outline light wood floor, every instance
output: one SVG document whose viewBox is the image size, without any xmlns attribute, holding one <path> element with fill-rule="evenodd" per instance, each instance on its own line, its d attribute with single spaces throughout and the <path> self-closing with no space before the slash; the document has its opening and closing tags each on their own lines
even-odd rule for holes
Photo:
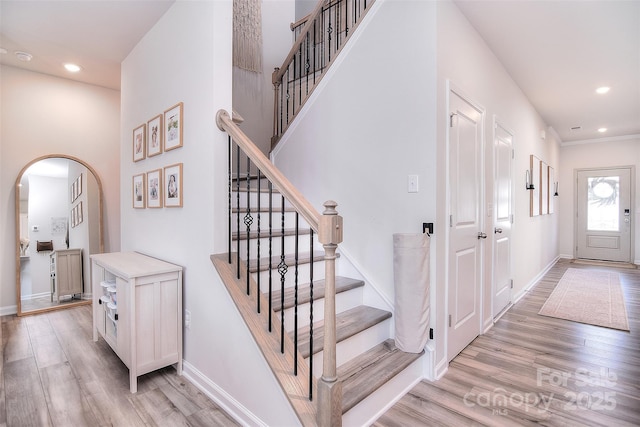
<svg viewBox="0 0 640 427">
<path fill-rule="evenodd" d="M 624 292 L 631 333 L 537 315 L 539 310 L 567 268 L 604 269 L 608 267 L 573 264 L 568 260 L 560 260 L 538 284 L 500 319 L 488 333 L 477 338 L 450 363 L 449 369 L 442 379 L 434 382 L 422 381 L 377 421 L 374 426 L 534 426 L 640 426 L 640 270 L 612 269 L 619 272 Z"/>
<path fill-rule="evenodd" d="M 562 259 L 532 291 L 506 313 L 488 333 L 478 338 L 453 360 L 443 378 L 435 382 L 422 381 L 376 422 L 374 426 L 525 426 L 529 425 L 572 426 L 640 426 L 640 270 L 619 269 L 626 300 L 631 332 L 618 331 L 537 315 L 538 311 L 567 267 L 601 269 L 605 267 L 573 264 Z M 140 377 L 137 395 L 129 394 L 127 369 L 102 339 L 96 344 L 91 339 L 91 306 L 85 306 L 42 315 L 19 318 L 12 316 L 2 317 L 2 362 L 0 366 L 0 426 L 174 426 L 178 425 L 225 426 L 236 424 L 192 385 L 169 368 Z"/>
<path fill-rule="evenodd" d="M 102 338 L 96 343 L 92 342 L 91 324 L 91 306 L 82 306 L 45 314 L 23 317 L 3 316 L 1 320 L 2 363 L 0 363 L 0 426 L 65 426 L 228 426 L 237 424 L 210 400 L 170 367 L 140 377 L 138 381 L 138 394 L 129 393 L 128 370 Z"/>
</svg>

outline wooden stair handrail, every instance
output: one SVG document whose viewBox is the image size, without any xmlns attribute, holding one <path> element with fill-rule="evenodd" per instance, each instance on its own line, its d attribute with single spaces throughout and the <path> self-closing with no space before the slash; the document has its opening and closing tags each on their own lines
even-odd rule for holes
<svg viewBox="0 0 640 427">
<path fill-rule="evenodd" d="M 279 191 L 305 220 L 316 233 L 319 231 L 320 214 L 308 201 L 256 146 L 234 122 L 227 111 L 220 109 L 216 115 L 216 123 L 219 129 L 228 133 L 258 168 L 273 184 Z"/>
<path fill-rule="evenodd" d="M 282 78 L 289 64 L 293 59 L 301 45 L 305 37 L 298 37 L 284 61 L 281 67 L 275 69 L 272 76 L 272 84 L 277 84 Z M 308 33 L 317 17 L 322 13 L 326 0 L 320 0 L 313 11 L 306 17 L 308 20 L 300 32 L 300 35 Z"/>
</svg>

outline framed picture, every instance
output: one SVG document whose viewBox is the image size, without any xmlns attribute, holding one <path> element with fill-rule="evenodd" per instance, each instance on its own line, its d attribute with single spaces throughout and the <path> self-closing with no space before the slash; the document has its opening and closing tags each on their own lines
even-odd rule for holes
<svg viewBox="0 0 640 427">
<path fill-rule="evenodd" d="M 162 123 L 162 115 L 158 115 L 149 121 L 147 124 L 148 133 L 149 133 L 147 140 L 147 157 L 151 157 L 162 153 L 163 140 Z"/>
<path fill-rule="evenodd" d="M 183 144 L 183 103 L 182 101 L 164 112 L 164 151 L 167 151 L 181 147 Z"/>
<path fill-rule="evenodd" d="M 133 200 L 133 208 L 145 208 L 145 195 L 144 186 L 145 174 L 140 174 L 133 176 L 133 184 L 132 188 Z"/>
<path fill-rule="evenodd" d="M 144 159 L 145 157 L 146 130 L 146 125 L 144 124 L 133 130 L 133 161 L 136 162 Z"/>
<path fill-rule="evenodd" d="M 183 187 L 182 182 L 182 163 L 164 167 L 164 207 L 183 207 L 183 198 L 182 191 Z"/>
<path fill-rule="evenodd" d="M 76 214 L 77 216 L 77 210 L 75 206 L 71 211 L 71 224 L 72 228 L 75 228 L 77 224 L 77 219 Z"/>
<path fill-rule="evenodd" d="M 82 174 L 80 174 L 78 178 L 76 180 L 76 189 L 77 189 L 76 193 L 76 198 L 80 196 L 82 193 Z"/>
<path fill-rule="evenodd" d="M 151 171 L 146 174 L 147 180 L 147 208 L 160 208 L 163 206 L 162 191 L 162 168 L 157 170 Z"/>
<path fill-rule="evenodd" d="M 83 206 L 82 202 L 79 202 L 76 206 L 76 211 L 77 209 L 76 216 L 76 225 L 78 225 L 82 223 L 83 221 Z"/>
<path fill-rule="evenodd" d="M 76 182 L 74 181 L 71 186 L 71 190 L 70 188 L 71 194 L 71 201 L 72 203 L 76 200 L 77 196 Z"/>
</svg>

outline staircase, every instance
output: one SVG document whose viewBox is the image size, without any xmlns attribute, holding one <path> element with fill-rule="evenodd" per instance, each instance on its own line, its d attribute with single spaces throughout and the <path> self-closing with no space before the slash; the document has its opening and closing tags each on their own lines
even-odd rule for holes
<svg viewBox="0 0 640 427">
<path fill-rule="evenodd" d="M 231 135 L 229 167 L 233 169 L 231 158 L 236 158 L 235 170 L 246 169 L 240 175 L 229 173 L 229 253 L 212 256 L 212 260 L 242 316 L 303 425 L 364 425 L 398 398 L 423 375 L 418 354 L 404 353 L 396 348 L 392 339 L 393 323 L 391 311 L 364 305 L 365 282 L 361 278 L 343 277 L 335 274 L 342 261 L 336 245 L 326 242 L 342 240 L 341 219 L 333 209 L 335 204 L 327 202 L 317 224 L 309 224 L 303 217 L 315 219 L 313 212 L 301 213 L 309 206 L 290 200 L 300 196 L 261 153 L 252 151 L 248 140 L 226 113 L 218 114 L 218 125 Z M 244 154 L 251 160 L 246 167 L 239 160 Z M 242 146 L 242 150 L 231 146 L 236 142 Z"/>
</svg>

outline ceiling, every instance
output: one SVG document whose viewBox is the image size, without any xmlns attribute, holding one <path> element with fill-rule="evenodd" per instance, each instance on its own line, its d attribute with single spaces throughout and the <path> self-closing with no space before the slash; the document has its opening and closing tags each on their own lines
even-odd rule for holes
<svg viewBox="0 0 640 427">
<path fill-rule="evenodd" d="M 640 0 L 605 0 L 587 1 L 553 0 L 453 0 L 481 35 L 543 118 L 559 135 L 563 143 L 640 135 Z M 46 1 L 0 0 L 0 47 L 8 52 L 0 55 L 0 63 L 115 89 L 120 89 L 120 63 L 175 0 L 123 0 Z M 81 72 L 71 75 L 62 68 L 62 62 L 76 62 L 84 68 Z M 21 62 L 14 56 L 14 51 L 25 51 L 33 55 L 31 62 Z M 595 88 L 608 85 L 611 91 L 604 95 L 595 94 Z M 607 127 L 606 133 L 598 133 L 597 128 Z M 570 129 L 577 126 L 582 127 L 577 132 Z"/>
<path fill-rule="evenodd" d="M 640 0 L 612 0 L 584 1 L 556 0 L 510 0 L 506 1 L 454 0 L 458 7 L 480 34 L 542 117 L 559 135 L 563 143 L 606 138 L 620 138 L 632 135 L 640 136 Z M 607 94 L 599 95 L 594 91 L 603 85 L 611 88 Z M 606 133 L 597 132 L 602 127 L 607 128 Z M 578 125 L 582 129 L 577 131 L 570 130 Z"/>
<path fill-rule="evenodd" d="M 176 0 L 0 0 L 0 47 L 8 52 L 0 54 L 0 63 L 52 75 L 119 90 L 120 86 L 120 65 L 133 48 Z M 72 75 L 63 68 L 63 63 L 71 62 L 81 66 L 83 71 Z M 16 50 L 26 52 L 34 56 L 30 62 L 22 62 L 15 55 Z"/>
</svg>

